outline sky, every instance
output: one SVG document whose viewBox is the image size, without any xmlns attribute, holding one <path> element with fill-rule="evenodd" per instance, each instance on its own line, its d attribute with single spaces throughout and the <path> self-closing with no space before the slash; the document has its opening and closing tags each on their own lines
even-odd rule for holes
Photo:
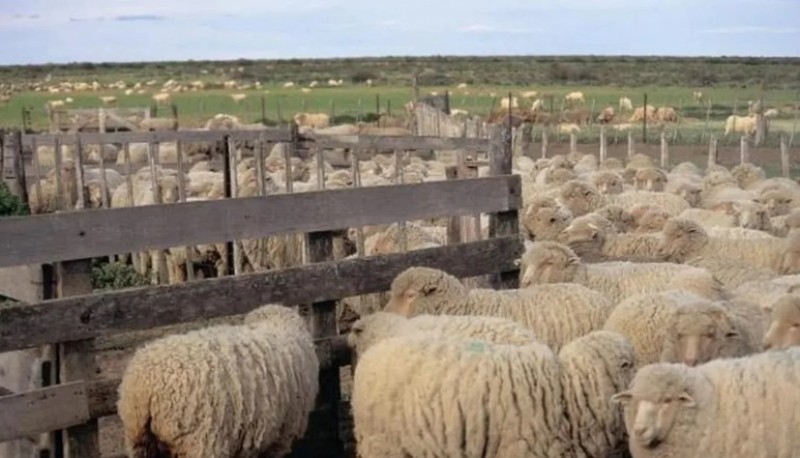
<svg viewBox="0 0 800 458">
<path fill-rule="evenodd" d="M 684 56 L 800 56 L 800 0 L 323 0 L 0 0 L 0 65 L 78 62 L 110 62 L 204 59 L 212 60 L 420 55 L 661 55 Z"/>
</svg>

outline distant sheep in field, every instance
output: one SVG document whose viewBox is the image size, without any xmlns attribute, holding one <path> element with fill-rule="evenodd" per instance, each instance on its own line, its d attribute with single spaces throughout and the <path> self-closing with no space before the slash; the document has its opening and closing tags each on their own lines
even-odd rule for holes
<svg viewBox="0 0 800 458">
<path fill-rule="evenodd" d="M 613 107 L 610 106 L 603 109 L 596 119 L 597 122 L 604 124 L 610 123 L 614 118 L 615 115 Z"/>
<path fill-rule="evenodd" d="M 521 97 L 524 98 L 529 99 L 533 99 L 537 97 L 538 93 L 537 91 L 525 91 L 521 93 Z"/>
<path fill-rule="evenodd" d="M 731 115 L 726 119 L 724 136 L 734 132 L 742 133 L 748 135 L 753 135 L 756 131 L 757 125 L 755 116 L 745 116 Z"/>
<path fill-rule="evenodd" d="M 284 89 L 285 88 L 291 88 L 295 86 L 295 83 L 293 82 L 287 82 L 283 84 Z"/>
<path fill-rule="evenodd" d="M 531 109 L 531 111 L 538 111 L 542 109 L 544 107 L 544 103 L 542 99 L 535 99 L 533 103 Z"/>
<path fill-rule="evenodd" d="M 694 91 L 693 90 L 692 97 L 695 102 L 702 103 L 704 100 L 704 96 L 703 92 L 699 91 Z"/>
<path fill-rule="evenodd" d="M 237 93 L 235 94 L 231 94 L 230 96 L 234 103 L 238 104 L 242 102 L 246 99 L 247 95 L 248 94 L 241 93 Z"/>
<path fill-rule="evenodd" d="M 779 110 L 772 108 L 773 109 L 766 110 L 763 115 L 767 118 L 773 118 L 777 117 L 780 113 L 779 114 Z"/>
<path fill-rule="evenodd" d="M 509 97 L 503 97 L 500 102 L 501 109 L 518 108 L 518 101 L 517 97 L 512 97 L 509 102 Z"/>
<path fill-rule="evenodd" d="M 116 104 L 117 100 L 115 96 L 101 96 L 100 99 L 103 104 L 107 106 L 111 105 Z"/>
<path fill-rule="evenodd" d="M 659 122 L 668 123 L 673 123 L 678 121 L 678 116 L 676 110 L 672 107 L 661 106 L 657 108 L 654 114 L 654 119 Z"/>
<path fill-rule="evenodd" d="M 155 94 L 151 97 L 156 103 L 157 104 L 165 104 L 169 102 L 171 97 L 170 93 L 164 92 L 160 92 L 162 93 Z"/>
<path fill-rule="evenodd" d="M 573 123 L 563 123 L 558 126 L 559 133 L 565 134 L 578 133 L 582 130 L 580 128 L 577 124 Z"/>
<path fill-rule="evenodd" d="M 328 114 L 322 113 L 298 113 L 294 115 L 293 119 L 298 126 L 305 126 L 315 128 L 327 128 L 330 123 L 330 118 Z"/>
<path fill-rule="evenodd" d="M 655 115 L 655 107 L 651 105 L 647 105 L 646 109 L 643 107 L 637 107 L 628 121 L 630 123 L 638 122 L 642 122 L 645 118 L 645 116 L 647 120 L 653 120 Z"/>
<path fill-rule="evenodd" d="M 575 104 L 579 102 L 581 103 L 585 103 L 584 95 L 583 92 L 577 91 L 573 92 L 569 92 L 565 97 L 565 102 L 570 105 Z"/>
<path fill-rule="evenodd" d="M 47 110 L 52 110 L 56 108 L 63 108 L 65 104 L 65 100 L 51 100 L 47 102 L 46 101 L 45 108 Z"/>
<path fill-rule="evenodd" d="M 633 106 L 631 101 L 630 98 L 624 96 L 619 99 L 619 108 L 620 112 L 628 112 L 633 111 Z"/>
</svg>

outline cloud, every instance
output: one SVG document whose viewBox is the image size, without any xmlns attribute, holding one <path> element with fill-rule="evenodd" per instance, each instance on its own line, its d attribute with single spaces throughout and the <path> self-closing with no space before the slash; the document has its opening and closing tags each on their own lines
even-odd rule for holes
<svg viewBox="0 0 800 458">
<path fill-rule="evenodd" d="M 726 27 L 707 29 L 702 30 L 701 32 L 707 34 L 793 34 L 800 33 L 800 28 L 794 27 L 782 27 L 774 28 L 759 26 L 732 26 L 730 27 Z"/>
<path fill-rule="evenodd" d="M 492 32 L 494 29 L 486 25 L 480 24 L 471 24 L 460 28 L 459 31 L 466 33 L 481 33 Z"/>
<path fill-rule="evenodd" d="M 119 21 L 162 21 L 168 19 L 164 16 L 149 14 L 140 14 L 138 15 L 120 15 L 113 18 L 114 20 Z"/>
</svg>

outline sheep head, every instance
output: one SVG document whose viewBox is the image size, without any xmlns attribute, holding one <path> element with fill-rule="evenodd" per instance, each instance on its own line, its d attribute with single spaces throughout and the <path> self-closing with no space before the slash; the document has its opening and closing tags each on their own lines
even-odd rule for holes
<svg viewBox="0 0 800 458">
<path fill-rule="evenodd" d="M 639 219 L 638 226 L 634 232 L 640 234 L 661 232 L 669 219 L 671 215 L 665 210 L 661 208 L 654 208 L 643 214 Z"/>
<path fill-rule="evenodd" d="M 598 208 L 602 205 L 603 200 L 602 196 L 595 187 L 588 183 L 576 180 L 571 180 L 561 186 L 559 196 L 562 203 L 571 211 L 574 216 L 580 216 L 588 213 Z"/>
<path fill-rule="evenodd" d="M 430 313 L 441 311 L 442 305 L 450 301 L 458 301 L 467 294 L 466 289 L 457 278 L 441 270 L 427 267 L 412 267 L 400 273 L 392 282 L 390 292 L 390 300 L 383 310 L 409 317 L 422 313 Z"/>
<path fill-rule="evenodd" d="M 597 210 L 593 213 L 604 218 L 610 222 L 616 232 L 624 233 L 633 231 L 637 225 L 636 220 L 632 214 L 623 208 L 617 205 L 608 205 Z"/>
<path fill-rule="evenodd" d="M 770 217 L 785 215 L 790 213 L 793 199 L 791 194 L 785 190 L 777 189 L 772 189 L 761 194 L 755 201 L 765 206 Z"/>
<path fill-rule="evenodd" d="M 356 358 L 374 344 L 381 340 L 395 335 L 407 323 L 408 319 L 395 313 L 383 312 L 379 311 L 363 317 L 358 320 L 352 325 L 347 337 L 347 344 L 353 350 L 354 358 Z"/>
<path fill-rule="evenodd" d="M 696 208 L 701 207 L 702 201 L 702 190 L 701 188 L 691 184 L 686 183 L 681 185 L 676 189 L 675 193 L 687 201 L 691 207 Z"/>
<path fill-rule="evenodd" d="M 739 186 L 743 189 L 747 189 L 757 183 L 766 179 L 766 174 L 762 168 L 750 163 L 746 163 L 735 166 L 731 171 L 731 173 L 737 181 Z"/>
<path fill-rule="evenodd" d="M 597 224 L 590 219 L 582 219 L 575 221 L 562 231 L 557 238 L 558 242 L 565 244 L 573 248 L 580 247 L 582 252 L 598 252 L 601 248 L 605 241 L 606 234 L 602 227 Z"/>
<path fill-rule="evenodd" d="M 686 219 L 672 218 L 666 222 L 662 231 L 662 239 L 658 248 L 659 254 L 667 260 L 674 262 L 684 262 L 688 259 L 699 253 L 708 241 L 708 237 L 707 233 L 700 224 Z"/>
<path fill-rule="evenodd" d="M 691 382 L 697 378 L 690 373 L 690 368 L 682 365 L 659 363 L 645 366 L 637 371 L 628 390 L 613 395 L 610 399 L 612 403 L 624 405 L 624 422 L 629 435 L 629 444 L 632 451 L 643 448 L 652 450 L 669 439 L 669 434 L 675 425 L 682 423 L 683 417 L 692 415 L 702 398 L 696 383 Z"/>
<path fill-rule="evenodd" d="M 594 176 L 593 183 L 594 185 L 601 194 L 620 194 L 624 191 L 623 182 L 623 178 L 617 173 L 609 171 L 602 171 Z"/>
<path fill-rule="evenodd" d="M 663 192 L 666 186 L 667 180 L 667 175 L 661 170 L 654 167 L 645 167 L 637 170 L 634 177 L 634 184 L 637 190 L 645 190 L 655 192 Z"/>
<path fill-rule="evenodd" d="M 723 356 L 729 356 L 724 353 L 734 341 L 740 339 L 740 334 L 735 328 L 725 309 L 720 305 L 707 301 L 699 301 L 685 304 L 679 307 L 673 312 L 669 325 L 666 330 L 661 357 L 661 362 L 679 363 L 692 367 Z"/>
<path fill-rule="evenodd" d="M 617 158 L 610 157 L 605 159 L 600 165 L 599 169 L 610 170 L 623 170 L 624 166 L 621 160 Z"/>
<path fill-rule="evenodd" d="M 790 294 L 780 298 L 773 306 L 771 313 L 771 322 L 763 340 L 763 346 L 764 350 L 782 350 L 794 346 L 800 346 L 800 295 Z"/>
<path fill-rule="evenodd" d="M 532 243 L 521 258 L 523 267 L 520 271 L 520 287 L 524 288 L 534 284 L 549 283 L 565 283 L 573 281 L 577 269 L 581 263 L 579 257 L 568 247 L 556 242 L 545 241 Z"/>
<path fill-rule="evenodd" d="M 707 171 L 704 180 L 704 189 L 708 191 L 726 187 L 738 187 L 738 183 L 734 177 L 732 176 L 730 172 L 723 168 L 720 170 L 712 170 L 708 169 L 712 171 Z"/>
<path fill-rule="evenodd" d="M 525 230 L 530 240 L 555 240 L 560 232 L 568 226 L 571 219 L 571 214 L 564 209 L 556 207 L 540 207 L 537 211 L 534 207 L 530 207 L 528 211 L 524 214 L 522 222 Z"/>
<path fill-rule="evenodd" d="M 545 171 L 544 180 L 546 184 L 561 185 L 567 182 L 576 178 L 577 176 L 572 169 L 558 168 L 550 168 Z"/>
</svg>

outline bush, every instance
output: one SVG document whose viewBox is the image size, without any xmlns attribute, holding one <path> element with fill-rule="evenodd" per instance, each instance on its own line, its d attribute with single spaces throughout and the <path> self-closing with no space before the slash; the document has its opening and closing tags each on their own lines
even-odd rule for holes
<svg viewBox="0 0 800 458">
<path fill-rule="evenodd" d="M 354 73 L 351 77 L 352 82 L 355 84 L 364 83 L 368 80 L 373 79 L 371 80 L 376 80 L 378 77 L 376 73 L 369 71 L 361 70 Z"/>
<path fill-rule="evenodd" d="M 0 180 L 0 217 L 5 216 L 11 216 L 28 215 L 30 212 L 28 205 L 19 197 L 11 193 L 6 183 Z"/>
<path fill-rule="evenodd" d="M 93 289 L 98 290 L 113 290 L 133 287 L 146 286 L 149 284 L 146 278 L 134 270 L 133 266 L 119 262 L 112 262 L 110 263 L 100 259 L 94 259 L 92 263 L 91 281 Z"/>
</svg>

